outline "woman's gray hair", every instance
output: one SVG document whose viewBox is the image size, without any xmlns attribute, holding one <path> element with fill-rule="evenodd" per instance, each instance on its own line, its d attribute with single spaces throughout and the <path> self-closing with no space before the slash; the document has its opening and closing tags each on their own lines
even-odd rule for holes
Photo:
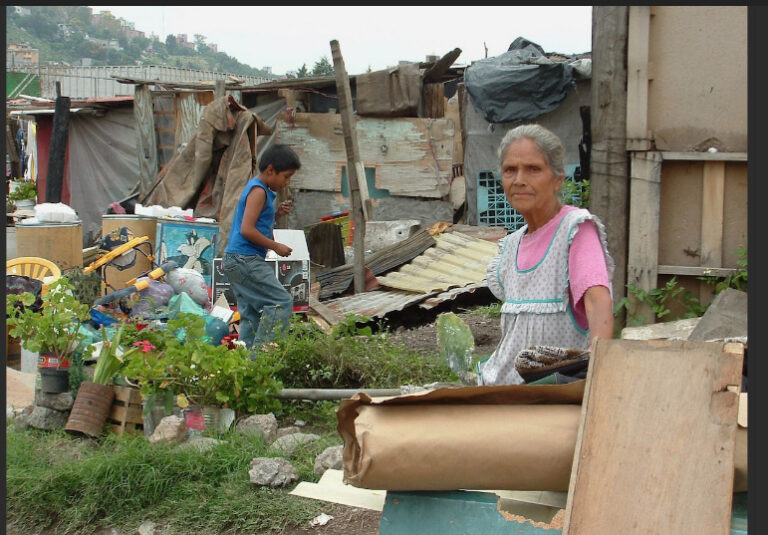
<svg viewBox="0 0 768 535">
<path fill-rule="evenodd" d="M 512 129 L 507 132 L 501 142 L 498 151 L 499 165 L 502 169 L 505 155 L 510 145 L 514 142 L 524 138 L 527 138 L 534 142 L 556 176 L 561 177 L 565 176 L 564 155 L 564 147 L 562 142 L 558 136 L 546 128 L 538 124 L 523 124 Z"/>
</svg>

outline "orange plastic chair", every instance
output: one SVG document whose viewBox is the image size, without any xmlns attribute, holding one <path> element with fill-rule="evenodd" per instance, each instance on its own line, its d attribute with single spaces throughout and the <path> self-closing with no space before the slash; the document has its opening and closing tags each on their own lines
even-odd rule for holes
<svg viewBox="0 0 768 535">
<path fill-rule="evenodd" d="M 6 261 L 6 274 L 25 276 L 39 280 L 43 283 L 41 293 L 45 294 L 50 284 L 57 279 L 61 277 L 61 269 L 53 262 L 44 258 L 36 257 L 19 257 L 12 259 Z M 53 280 L 45 282 L 46 277 L 53 277 Z"/>
</svg>

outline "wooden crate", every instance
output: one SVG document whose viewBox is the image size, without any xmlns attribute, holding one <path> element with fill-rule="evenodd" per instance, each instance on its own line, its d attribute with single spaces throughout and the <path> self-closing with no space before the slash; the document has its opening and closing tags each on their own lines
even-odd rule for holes
<svg viewBox="0 0 768 535">
<path fill-rule="evenodd" d="M 138 388 L 127 387 L 114 385 L 115 397 L 107 421 L 115 432 L 120 435 L 124 433 L 133 434 L 143 433 L 142 402 L 142 397 Z"/>
</svg>

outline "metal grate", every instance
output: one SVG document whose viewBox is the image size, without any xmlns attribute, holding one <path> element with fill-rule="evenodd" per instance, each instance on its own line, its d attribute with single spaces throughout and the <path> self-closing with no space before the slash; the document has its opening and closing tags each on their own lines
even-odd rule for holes
<svg viewBox="0 0 768 535">
<path fill-rule="evenodd" d="M 477 200 L 478 226 L 504 226 L 510 233 L 525 225 L 525 221 L 522 215 L 508 204 L 500 179 L 495 178 L 493 171 L 487 170 L 478 171 L 477 184 Z M 572 192 L 571 200 L 565 200 L 570 204 L 580 206 L 583 193 L 581 187 L 568 189 Z M 574 182 L 574 175 L 579 165 L 565 165 L 566 181 Z"/>
</svg>

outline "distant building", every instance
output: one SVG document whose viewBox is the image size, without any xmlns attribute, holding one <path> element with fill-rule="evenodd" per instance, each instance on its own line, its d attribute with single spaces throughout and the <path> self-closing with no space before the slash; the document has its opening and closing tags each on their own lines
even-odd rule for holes
<svg viewBox="0 0 768 535">
<path fill-rule="evenodd" d="M 213 52 L 218 52 L 218 48 L 217 44 L 211 43 L 207 45 Z"/>
<path fill-rule="evenodd" d="M 266 66 L 261 69 L 261 70 L 268 74 L 272 74 L 272 67 L 270 66 Z"/>
<path fill-rule="evenodd" d="M 125 28 L 127 29 L 124 29 L 125 35 L 130 39 L 132 39 L 138 37 L 145 37 L 145 33 L 144 32 L 129 28 Z"/>
<path fill-rule="evenodd" d="M 100 13 L 92 14 L 91 16 L 91 20 L 92 24 L 94 24 L 98 25 L 104 17 L 113 17 L 111 11 L 101 11 Z"/>
<path fill-rule="evenodd" d="M 73 28 L 69 25 L 64 23 L 60 23 L 56 26 L 58 26 L 58 34 L 66 37 L 70 36 L 73 32 Z"/>
<path fill-rule="evenodd" d="M 9 44 L 7 50 L 7 56 L 6 63 L 7 67 L 26 67 L 39 65 L 39 50 L 25 44 Z"/>
</svg>

